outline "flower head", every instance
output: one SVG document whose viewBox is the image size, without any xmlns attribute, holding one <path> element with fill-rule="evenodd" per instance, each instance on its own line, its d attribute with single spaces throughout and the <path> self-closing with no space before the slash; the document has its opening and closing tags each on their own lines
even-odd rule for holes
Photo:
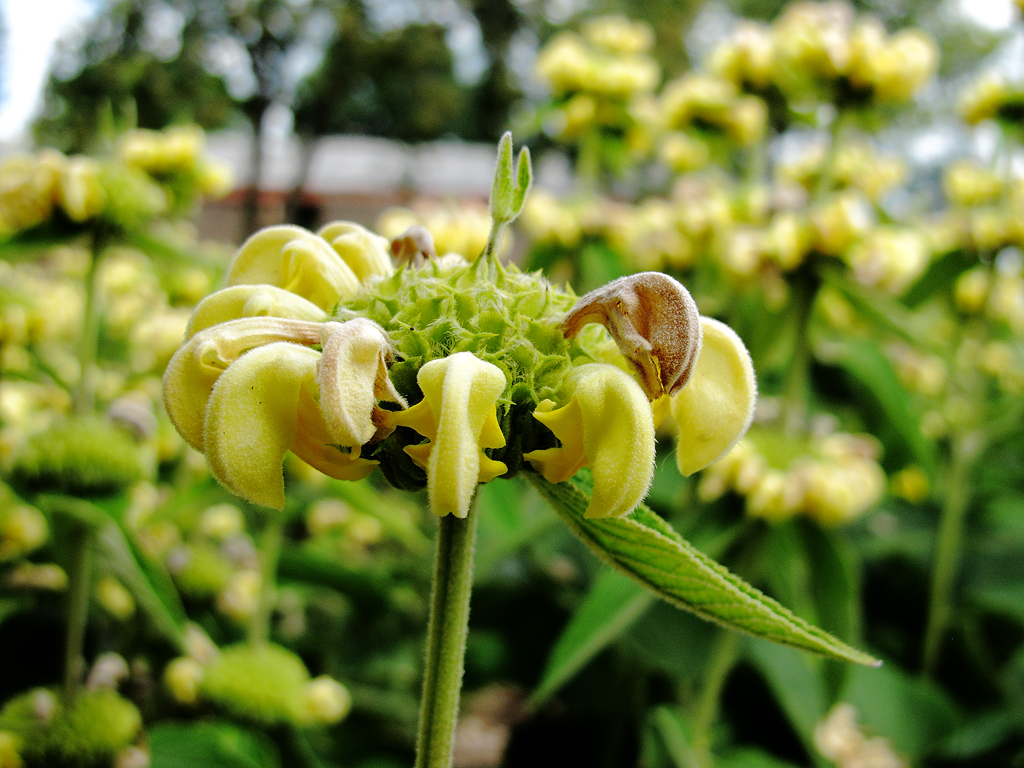
<svg viewBox="0 0 1024 768">
<path fill-rule="evenodd" d="M 225 487 L 254 503 L 281 509 L 286 501 L 281 463 L 288 451 L 333 478 L 358 480 L 378 467 L 393 485 L 412 490 L 426 487 L 433 512 L 466 517 L 477 485 L 527 469 L 558 483 L 585 466 L 593 472 L 595 493 L 588 516 L 628 514 L 644 498 L 654 471 L 655 425 L 672 409 L 683 430 L 680 466 L 690 473 L 723 455 L 747 428 L 755 394 L 754 376 L 743 343 L 723 325 L 701 317 L 686 288 L 662 273 L 645 273 L 623 278 L 580 298 L 497 260 L 498 242 L 472 263 L 452 254 L 437 258 L 425 229 L 396 239 L 397 247 L 354 224 L 335 222 L 316 234 L 290 226 L 265 229 L 246 241 L 230 266 L 226 287 L 197 306 L 186 340 L 169 364 L 164 380 L 167 411 L 186 441 L 206 454 L 212 472 Z M 529 177 L 527 166 L 525 186 L 508 199 L 520 209 Z M 405 261 L 397 270 L 391 263 L 389 249 Z"/>
</svg>

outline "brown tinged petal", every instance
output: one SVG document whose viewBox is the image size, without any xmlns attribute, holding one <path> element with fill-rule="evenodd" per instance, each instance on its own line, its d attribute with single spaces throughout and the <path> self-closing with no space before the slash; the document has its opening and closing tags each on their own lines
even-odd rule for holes
<svg viewBox="0 0 1024 768">
<path fill-rule="evenodd" d="M 383 421 L 377 401 L 386 400 L 397 403 L 405 408 L 407 403 L 394 387 L 388 376 L 388 365 L 394 360 L 394 350 L 389 337 L 379 325 L 365 318 L 356 318 L 345 323 L 329 322 L 321 326 L 320 334 L 323 353 L 318 367 L 317 380 L 320 392 L 320 407 L 334 443 L 350 447 L 359 446 L 371 441 Z"/>
<path fill-rule="evenodd" d="M 657 272 L 644 272 L 618 279 L 581 297 L 562 322 L 563 335 L 567 338 L 574 338 L 586 324 L 597 322 L 605 326 L 621 351 L 638 374 L 641 385 L 651 402 L 666 393 L 672 395 L 680 391 L 690 378 L 702 345 L 702 327 L 698 309 L 687 289 L 671 277 Z"/>
</svg>

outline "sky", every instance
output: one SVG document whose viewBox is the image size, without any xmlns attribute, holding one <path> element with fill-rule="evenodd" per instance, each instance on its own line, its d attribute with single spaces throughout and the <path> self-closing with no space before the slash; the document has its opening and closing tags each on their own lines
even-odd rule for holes
<svg viewBox="0 0 1024 768">
<path fill-rule="evenodd" d="M 0 141 L 12 141 L 24 133 L 41 102 L 42 91 L 57 41 L 88 17 L 96 5 L 88 0 L 0 0 L 0 10 L 6 30 L 6 37 L 0 44 L 3 54 L 3 79 L 0 83 Z"/>
<path fill-rule="evenodd" d="M 70 32 L 94 11 L 97 0 L 0 0 L 0 9 L 7 33 L 0 45 L 3 55 L 3 69 L 0 84 L 0 142 L 15 141 L 24 135 L 41 101 L 42 91 L 54 52 L 56 41 Z M 1014 20 L 1013 0 L 957 0 L 962 14 L 975 23 L 993 29 L 1003 28 Z M 382 0 L 384 6 L 393 0 Z"/>
</svg>

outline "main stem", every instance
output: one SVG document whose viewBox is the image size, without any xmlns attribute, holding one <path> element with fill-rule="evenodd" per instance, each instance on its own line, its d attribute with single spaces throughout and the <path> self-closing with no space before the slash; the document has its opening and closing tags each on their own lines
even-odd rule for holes
<svg viewBox="0 0 1024 768">
<path fill-rule="evenodd" d="M 415 768 L 450 768 L 452 762 L 468 624 L 477 517 L 475 505 L 464 520 L 449 514 L 441 518 L 437 541 L 425 664 Z"/>
<path fill-rule="evenodd" d="M 923 654 L 923 672 L 929 676 L 934 673 L 952 610 L 951 602 L 953 587 L 959 564 L 964 521 L 970 502 L 970 475 L 976 458 L 980 451 L 980 440 L 978 434 L 970 434 L 958 437 L 953 446 L 953 453 L 935 550 L 933 576 Z"/>
<path fill-rule="evenodd" d="M 69 706 L 74 702 L 80 687 L 85 665 L 83 650 L 88 613 L 89 591 L 91 582 L 93 537 L 92 530 L 83 525 L 75 524 L 72 543 L 71 560 L 69 564 L 69 580 L 67 618 L 67 630 L 64 659 L 63 695 L 65 706 Z"/>
</svg>

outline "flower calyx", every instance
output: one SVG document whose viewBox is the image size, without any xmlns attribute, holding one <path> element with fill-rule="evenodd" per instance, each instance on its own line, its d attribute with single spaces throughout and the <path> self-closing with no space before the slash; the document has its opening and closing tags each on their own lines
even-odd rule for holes
<svg viewBox="0 0 1024 768">
<path fill-rule="evenodd" d="M 689 381 L 701 350 L 702 338 L 701 318 L 696 305 L 686 288 L 669 276 L 656 272 L 644 272 L 620 278 L 582 296 L 560 324 L 566 339 L 574 338 L 586 324 L 597 322 L 606 327 L 622 353 L 636 372 L 649 401 L 655 401 L 664 394 L 674 395 L 680 391 Z"/>
</svg>

